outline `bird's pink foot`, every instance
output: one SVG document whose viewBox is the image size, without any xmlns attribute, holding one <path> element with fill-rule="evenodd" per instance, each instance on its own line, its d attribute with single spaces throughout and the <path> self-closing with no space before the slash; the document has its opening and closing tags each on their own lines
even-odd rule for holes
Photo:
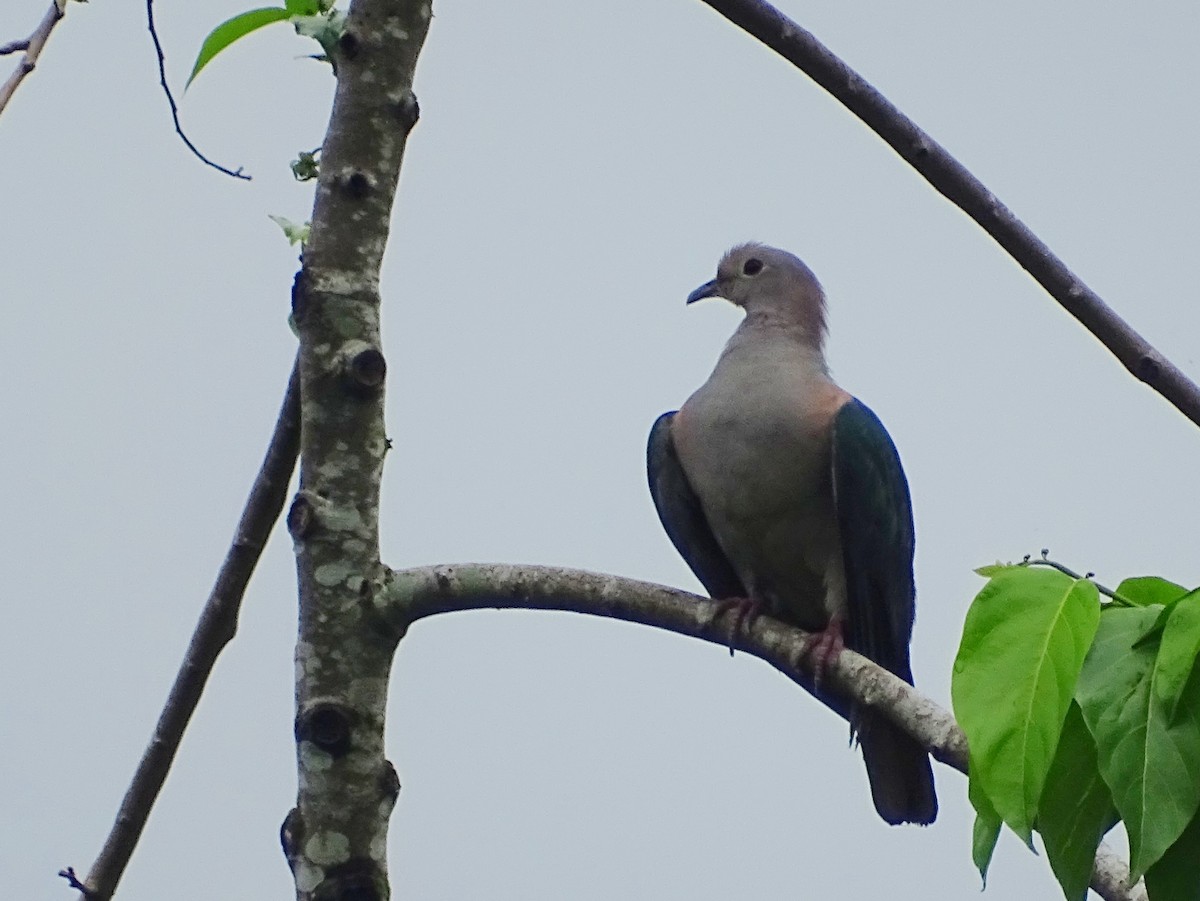
<svg viewBox="0 0 1200 901">
<path fill-rule="evenodd" d="M 721 599 L 712 620 L 714 624 L 725 612 L 735 611 L 729 635 L 729 653 L 733 656 L 737 637 L 743 628 L 750 629 L 761 612 L 761 603 L 747 597 Z"/>
<path fill-rule="evenodd" d="M 819 688 L 826 671 L 844 648 L 843 619 L 840 614 L 834 614 L 825 629 L 811 634 L 799 656 L 798 663 L 806 658 L 812 661 L 814 686 Z"/>
</svg>

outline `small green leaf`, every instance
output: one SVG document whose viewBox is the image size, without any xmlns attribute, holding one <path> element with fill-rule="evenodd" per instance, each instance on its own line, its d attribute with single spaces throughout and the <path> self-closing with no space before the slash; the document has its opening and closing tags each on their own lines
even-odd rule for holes
<svg viewBox="0 0 1200 901">
<path fill-rule="evenodd" d="M 258 29 L 272 23 L 289 19 L 293 15 L 287 8 L 261 8 L 242 13 L 222 23 L 212 30 L 203 42 L 187 84 L 189 86 L 203 68 L 220 52 L 237 40 Z"/>
<path fill-rule="evenodd" d="M 1154 626 L 1160 612 L 1157 607 L 1109 608 L 1102 613 L 1096 637 L 1079 679 L 1076 696 L 1088 726 L 1098 745 L 1098 766 L 1127 829 L 1130 845 L 1132 879 L 1136 879 L 1163 856 L 1192 820 L 1200 806 L 1200 679 L 1189 679 L 1178 701 L 1176 721 L 1169 722 L 1168 709 L 1157 691 L 1159 643 L 1140 641 Z"/>
<path fill-rule="evenodd" d="M 998 562 L 997 563 L 980 566 L 974 570 L 976 574 L 986 578 L 990 578 L 1003 571 L 1014 566 L 1013 564 L 1006 564 Z"/>
<path fill-rule="evenodd" d="M 1145 875 L 1146 888 L 1151 901 L 1194 901 L 1200 897 L 1200 866 L 1196 865 L 1200 858 L 1200 814 L 1198 814 L 1175 843 L 1165 852 L 1160 860 L 1148 869 Z"/>
<path fill-rule="evenodd" d="M 1155 576 L 1126 578 L 1119 584 L 1115 592 L 1120 598 L 1141 606 L 1156 604 L 1166 605 L 1187 593 L 1186 588 Z"/>
<path fill-rule="evenodd" d="M 302 182 L 316 179 L 319 174 L 319 155 L 321 147 L 313 151 L 302 151 L 298 153 L 298 157 L 289 165 L 295 179 Z"/>
<path fill-rule="evenodd" d="M 290 244 L 294 245 L 298 243 L 303 244 L 308 240 L 311 228 L 311 223 L 307 222 L 302 224 L 298 224 L 282 216 L 269 215 L 269 218 L 277 224 L 282 229 Z"/>
<path fill-rule="evenodd" d="M 1098 591 L 1091 581 L 1073 579 L 1056 570 L 1015 566 L 999 572 L 979 592 L 967 614 L 952 681 L 953 709 L 968 739 L 971 755 L 970 779 L 988 799 L 1002 819 L 1029 845 L 1046 775 L 1050 767 L 1080 671 L 1099 618 Z"/>
<path fill-rule="evenodd" d="M 971 781 L 968 788 L 969 798 L 976 811 L 972 840 L 972 859 L 981 876 L 982 884 L 981 888 L 986 890 L 987 874 L 1001 830 L 1002 822 L 987 797 L 977 790 L 975 781 Z"/>
<path fill-rule="evenodd" d="M 285 5 L 290 15 L 297 16 L 310 16 L 320 14 L 323 10 L 319 0 L 285 0 Z"/>
<path fill-rule="evenodd" d="M 1162 633 L 1160 646 L 1156 663 L 1155 691 L 1157 699 L 1166 706 L 1168 722 L 1175 722 L 1179 711 L 1179 704 L 1187 682 L 1195 667 L 1200 651 L 1200 589 L 1189 593 L 1170 604 L 1165 612 L 1169 615 Z"/>
<path fill-rule="evenodd" d="M 1042 835 L 1050 865 L 1062 888 L 1067 901 L 1083 901 L 1087 894 L 1096 849 L 1103 835 L 1115 824 L 1117 817 L 1110 792 L 1099 773 L 1095 741 L 1088 730 L 1079 706 L 1071 703 L 1039 803 L 1038 830 Z"/>
</svg>

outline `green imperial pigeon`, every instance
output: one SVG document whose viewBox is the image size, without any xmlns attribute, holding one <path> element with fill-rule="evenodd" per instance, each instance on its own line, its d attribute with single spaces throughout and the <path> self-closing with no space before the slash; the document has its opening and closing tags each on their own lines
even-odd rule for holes
<svg viewBox="0 0 1200 901">
<path fill-rule="evenodd" d="M 875 414 L 831 380 L 822 348 L 826 331 L 824 291 L 808 267 L 791 253 L 754 243 L 735 247 L 721 259 L 716 277 L 691 293 L 686 302 L 719 296 L 744 309 L 746 316 L 725 347 L 711 376 L 678 411 L 661 415 L 651 431 L 648 449 L 649 483 L 657 511 L 672 542 L 712 597 L 738 609 L 732 633 L 735 638 L 744 618 L 762 611 L 812 633 L 818 671 L 845 645 L 912 684 L 909 651 L 915 609 L 913 520 L 907 483 L 894 443 Z M 923 747 L 881 715 L 861 710 L 855 722 L 877 812 L 888 824 L 933 822 L 937 806 L 929 757 Z"/>
</svg>

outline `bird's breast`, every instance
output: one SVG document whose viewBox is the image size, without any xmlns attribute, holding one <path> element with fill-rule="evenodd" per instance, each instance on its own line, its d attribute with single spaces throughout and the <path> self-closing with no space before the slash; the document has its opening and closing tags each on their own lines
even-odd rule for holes
<svg viewBox="0 0 1200 901">
<path fill-rule="evenodd" d="M 820 369 L 791 365 L 774 365 L 761 358 L 719 366 L 710 379 L 688 400 L 676 418 L 673 434 L 681 464 L 703 507 L 714 534 L 751 593 L 776 608 L 795 609 L 789 619 L 809 628 L 819 628 L 842 603 L 841 597 L 826 597 L 830 573 L 841 571 L 841 554 L 832 493 L 830 446 L 832 418 L 847 397 Z"/>
</svg>

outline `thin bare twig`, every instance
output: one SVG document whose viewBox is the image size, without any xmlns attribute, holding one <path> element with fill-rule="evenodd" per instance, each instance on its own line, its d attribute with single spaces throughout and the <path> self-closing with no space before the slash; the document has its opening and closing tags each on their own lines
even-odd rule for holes
<svg viewBox="0 0 1200 901">
<path fill-rule="evenodd" d="M 567 611 L 597 615 L 657 627 L 724 646 L 729 639 L 726 630 L 712 628 L 719 606 L 715 601 L 675 589 L 616 576 L 562 568 L 509 564 L 449 564 L 388 572 L 375 589 L 375 609 L 400 632 L 417 619 L 436 614 L 471 609 L 526 609 Z M 845 719 L 851 705 L 878 710 L 923 744 L 934 758 L 965 774 L 968 763 L 966 738 L 951 714 L 899 678 L 852 651 L 844 650 L 830 664 L 821 691 L 815 691 L 805 650 L 809 645 L 809 634 L 766 616 L 760 616 L 747 628 L 737 647 L 768 662 Z M 1091 886 L 1106 901 L 1145 901 L 1141 886 L 1128 887 L 1129 867 L 1103 842 L 1096 851 Z"/>
<path fill-rule="evenodd" d="M 40 54 L 56 24 L 64 17 L 66 0 L 51 0 L 50 6 L 40 23 L 27 39 L 10 42 L 0 47 L 0 56 L 23 51 L 24 55 L 13 72 L 0 88 L 0 114 L 4 111 L 9 101 L 24 78 L 34 70 Z"/>
<path fill-rule="evenodd" d="M 1056 570 L 1073 579 L 1079 580 L 1084 579 L 1091 581 L 1096 587 L 1098 592 L 1108 597 L 1116 604 L 1123 607 L 1132 607 L 1137 605 L 1108 588 L 1094 579 L 1095 574 L 1091 572 L 1081 575 L 1063 564 L 1049 558 L 1049 549 L 1043 547 L 1040 559 L 1033 559 L 1031 555 L 1026 555 L 1023 562 L 1027 566 L 1045 566 Z"/>
<path fill-rule="evenodd" d="M 817 39 L 763 0 L 703 0 L 707 5 L 799 68 L 867 125 L 942 194 L 974 220 L 1062 306 L 1110 350 L 1135 377 L 1152 387 L 1196 424 L 1200 426 L 1200 388 L 1132 328 L 1056 256 L 1052 251 L 965 167 Z"/>
<path fill-rule="evenodd" d="M 85 901 L 109 901 L 134 850 L 218 656 L 235 635 L 242 597 L 271 531 L 284 505 L 299 446 L 300 385 L 298 367 L 294 365 L 270 443 L 249 495 L 232 542 L 205 605 L 159 720 L 123 799 L 112 829 L 80 890 Z M 74 878 L 73 868 L 61 872 Z"/>
<path fill-rule="evenodd" d="M 176 133 L 193 154 L 205 164 L 223 173 L 236 178 L 249 181 L 251 176 L 244 174 L 241 166 L 236 170 L 231 170 L 209 159 L 197 148 L 183 131 L 176 102 L 169 87 L 165 70 L 165 55 L 155 26 L 153 6 L 153 0 L 146 0 L 147 23 L 157 56 L 161 86 L 168 101 Z"/>
</svg>

